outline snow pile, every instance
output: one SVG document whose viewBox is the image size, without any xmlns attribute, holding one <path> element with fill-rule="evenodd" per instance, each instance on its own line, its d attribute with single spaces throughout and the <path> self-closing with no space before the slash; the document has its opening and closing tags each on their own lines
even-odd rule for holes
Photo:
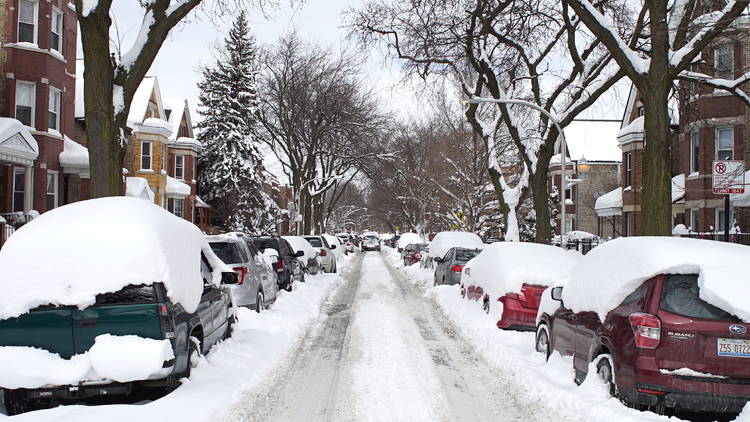
<svg viewBox="0 0 750 422">
<path fill-rule="evenodd" d="M 213 253 L 200 230 L 193 224 L 172 214 L 160 207 L 139 199 L 127 197 L 110 197 L 79 202 L 57 208 L 43 214 L 15 232 L 0 251 L 0 319 L 18 316 L 37 306 L 49 304 L 77 306 L 82 309 L 93 304 L 97 294 L 117 291 L 128 285 L 150 284 L 163 282 L 172 301 L 181 304 L 189 313 L 197 308 L 203 289 L 203 282 L 200 269 L 201 251 L 205 255 L 214 270 L 212 283 L 219 284 L 222 271 L 231 271 Z"/>
<path fill-rule="evenodd" d="M 129 197 L 133 197 L 143 199 L 152 202 L 154 201 L 155 194 L 150 188 L 148 182 L 145 178 L 139 177 L 126 177 L 126 191 L 125 195 Z"/>
<path fill-rule="evenodd" d="M 620 130 L 617 136 L 618 140 L 623 141 L 621 138 L 627 137 L 629 135 L 639 134 L 643 134 L 644 130 L 644 117 L 640 116 L 632 121 L 632 122 Z"/>
<path fill-rule="evenodd" d="M 319 253 L 317 249 L 312 247 L 310 243 L 302 237 L 296 236 L 282 236 L 282 238 L 288 241 L 292 248 L 293 252 L 302 251 L 305 253 L 301 258 L 302 262 L 307 263 L 311 259 L 315 259 Z"/>
<path fill-rule="evenodd" d="M 508 293 L 519 293 L 524 283 L 547 286 L 565 277 L 568 273 L 580 260 L 582 255 L 575 251 L 570 251 L 557 247 L 535 243 L 515 242 L 498 242 L 487 246 L 479 255 L 468 262 L 462 275 L 461 283 L 466 286 L 473 285 L 481 285 L 486 293 L 490 295 L 492 301 Z"/>
<path fill-rule="evenodd" d="M 685 367 L 674 370 L 659 369 L 661 373 L 669 375 L 682 376 L 699 377 L 706 378 L 725 379 L 729 378 L 726 376 L 716 375 L 714 374 L 704 373 Z"/>
<path fill-rule="evenodd" d="M 190 186 L 175 178 L 167 176 L 166 191 L 167 195 L 170 196 L 185 197 L 189 196 L 191 192 L 191 188 Z"/>
<path fill-rule="evenodd" d="M 64 167 L 79 167 L 88 168 L 89 164 L 89 153 L 87 148 L 66 136 L 64 138 L 64 149 L 59 155 L 60 164 Z"/>
<path fill-rule="evenodd" d="M 680 235 L 686 235 L 690 233 L 689 229 L 683 224 L 678 224 L 672 229 L 672 234 L 677 236 Z"/>
<path fill-rule="evenodd" d="M 750 322 L 750 286 L 747 282 L 747 271 L 746 264 L 750 259 L 750 247 L 728 243 L 705 240 L 668 237 L 629 237 L 616 239 L 592 249 L 569 274 L 567 284 L 563 292 L 563 302 L 575 312 L 595 311 L 602 320 L 643 282 L 658 274 L 697 274 L 701 298 L 711 304 L 735 315 L 746 322 Z"/>
<path fill-rule="evenodd" d="M 617 215 L 621 215 L 623 203 L 622 198 L 622 188 L 619 187 L 605 194 L 596 199 L 595 206 L 595 211 L 599 217 L 605 217 Z"/>
<path fill-rule="evenodd" d="M 435 236 L 430 244 L 430 249 L 427 257 L 443 257 L 452 247 L 460 247 L 470 249 L 480 249 L 485 246 L 481 238 L 474 233 L 468 232 L 440 232 Z"/>
<path fill-rule="evenodd" d="M 674 176 L 671 180 L 671 198 L 673 203 L 685 198 L 685 173 Z"/>
<path fill-rule="evenodd" d="M 400 236 L 396 243 L 397 248 L 404 248 L 410 244 L 414 244 L 425 243 L 420 235 L 415 233 L 405 233 Z"/>
<path fill-rule="evenodd" d="M 380 240 L 385 241 L 387 241 L 393 238 L 394 236 L 394 235 L 389 233 L 385 233 L 380 235 Z M 373 234 L 373 236 L 377 237 L 377 234 Z M 371 232 L 369 233 L 373 233 L 375 232 Z"/>
<path fill-rule="evenodd" d="M 137 336 L 114 336 L 107 333 L 96 337 L 95 343 L 87 353 L 74 356 L 69 360 L 63 359 L 58 355 L 39 348 L 6 346 L 0 348 L 0 387 L 12 389 L 21 388 L 38 388 L 46 386 L 76 385 L 83 381 L 104 379 L 125 382 L 147 379 L 161 370 L 164 362 L 174 358 L 170 341 L 141 338 Z"/>
</svg>

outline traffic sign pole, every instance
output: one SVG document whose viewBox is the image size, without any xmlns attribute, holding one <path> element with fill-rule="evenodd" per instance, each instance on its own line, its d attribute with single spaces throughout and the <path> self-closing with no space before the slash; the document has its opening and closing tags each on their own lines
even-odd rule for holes
<svg viewBox="0 0 750 422">
<path fill-rule="evenodd" d="M 725 217 L 724 222 L 724 241 L 728 243 L 730 239 L 729 235 L 730 221 L 730 194 L 725 195 L 724 208 Z"/>
</svg>

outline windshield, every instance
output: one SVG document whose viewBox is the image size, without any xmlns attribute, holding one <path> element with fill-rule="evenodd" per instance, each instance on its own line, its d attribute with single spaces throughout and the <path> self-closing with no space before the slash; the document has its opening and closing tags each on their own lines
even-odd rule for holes
<svg viewBox="0 0 750 422">
<path fill-rule="evenodd" d="M 322 243 L 319 237 L 305 237 L 306 240 L 314 247 L 318 247 L 318 248 L 322 247 Z"/>
</svg>

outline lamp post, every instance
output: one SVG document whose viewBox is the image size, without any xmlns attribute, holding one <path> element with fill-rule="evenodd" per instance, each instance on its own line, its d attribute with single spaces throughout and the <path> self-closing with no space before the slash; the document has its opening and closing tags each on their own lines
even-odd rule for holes
<svg viewBox="0 0 750 422">
<path fill-rule="evenodd" d="M 560 239 L 560 246 L 565 248 L 566 216 L 566 187 L 567 183 L 566 176 L 566 163 L 567 147 L 564 133 L 559 123 L 548 111 L 541 107 L 528 101 L 509 99 L 502 99 L 475 97 L 468 99 L 461 102 L 471 104 L 492 103 L 518 105 L 529 107 L 547 116 L 557 129 L 559 134 L 560 144 L 561 168 L 561 216 Z"/>
</svg>

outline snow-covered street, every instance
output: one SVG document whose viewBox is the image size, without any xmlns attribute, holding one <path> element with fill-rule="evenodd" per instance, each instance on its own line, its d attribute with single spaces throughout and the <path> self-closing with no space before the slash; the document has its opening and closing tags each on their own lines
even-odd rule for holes
<svg viewBox="0 0 750 422">
<path fill-rule="evenodd" d="M 349 421 L 448 421 L 526 420 L 530 416 L 527 406 L 518 402 L 502 376 L 488 365 L 456 334 L 455 327 L 445 319 L 433 301 L 426 297 L 378 253 L 369 252 L 360 256 L 354 272 L 324 309 L 329 317 L 307 341 L 294 360 L 267 390 L 254 392 L 232 409 L 226 420 L 235 421 Z"/>
</svg>

